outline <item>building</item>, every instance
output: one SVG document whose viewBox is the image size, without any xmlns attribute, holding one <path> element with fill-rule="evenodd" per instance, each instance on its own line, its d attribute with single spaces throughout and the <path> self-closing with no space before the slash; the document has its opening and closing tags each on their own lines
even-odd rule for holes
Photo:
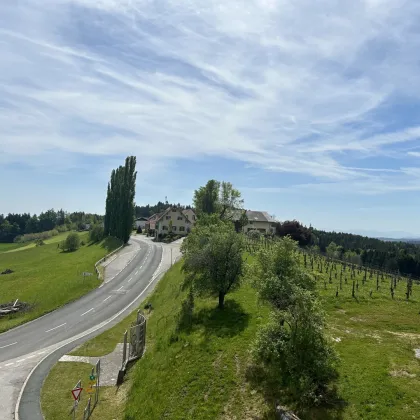
<svg viewBox="0 0 420 420">
<path fill-rule="evenodd" d="M 177 235 L 187 235 L 190 231 L 193 225 L 193 224 L 181 209 L 174 207 L 170 207 L 163 212 L 154 215 L 147 221 L 146 225 L 146 229 L 149 229 L 149 233 L 153 234 L 156 237 L 161 237 L 171 232 Z"/>
<path fill-rule="evenodd" d="M 275 232 L 275 226 L 276 220 L 272 217 L 265 211 L 258 211 L 246 210 L 246 214 L 248 222 L 242 229 L 244 233 L 254 230 L 256 230 L 262 233 L 270 234 Z M 238 210 L 232 219 L 237 222 L 240 219 L 242 212 Z"/>
<path fill-rule="evenodd" d="M 136 230 L 137 229 L 138 229 L 140 226 L 143 231 L 145 229 L 148 218 L 144 217 L 141 217 L 136 219 L 134 225 Z"/>
<path fill-rule="evenodd" d="M 193 209 L 191 208 L 187 209 L 184 209 L 182 212 L 189 220 L 192 224 L 193 225 L 195 225 L 196 219 L 196 215 Z"/>
</svg>

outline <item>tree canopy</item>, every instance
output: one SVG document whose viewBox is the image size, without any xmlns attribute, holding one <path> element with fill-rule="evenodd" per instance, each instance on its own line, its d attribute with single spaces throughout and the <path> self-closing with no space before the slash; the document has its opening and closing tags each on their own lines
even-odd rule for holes
<svg viewBox="0 0 420 420">
<path fill-rule="evenodd" d="M 118 168 L 112 171 L 110 180 L 107 191 L 104 231 L 105 235 L 109 236 L 113 236 L 127 243 L 130 237 L 134 220 L 134 208 L 135 186 L 137 172 L 135 171 L 136 163 L 136 157 L 131 156 L 126 158 L 125 165 Z"/>
<path fill-rule="evenodd" d="M 222 219 L 231 219 L 234 215 L 233 211 L 243 208 L 243 200 L 241 197 L 241 193 L 229 182 L 224 181 L 220 182 L 212 179 L 208 181 L 206 185 L 201 187 L 195 191 L 193 201 L 196 212 L 199 217 L 204 214 L 217 214 Z"/>
<path fill-rule="evenodd" d="M 231 291 L 239 285 L 244 266 L 243 255 L 245 245 L 243 236 L 236 233 L 232 223 L 219 220 L 216 222 L 214 215 L 206 218 L 206 222 L 199 222 L 189 235 L 184 241 L 181 248 L 184 256 L 184 260 L 183 269 L 186 275 L 185 286 L 192 287 L 196 293 L 217 296 L 219 300 L 219 309 L 224 307 L 225 295 Z"/>
</svg>

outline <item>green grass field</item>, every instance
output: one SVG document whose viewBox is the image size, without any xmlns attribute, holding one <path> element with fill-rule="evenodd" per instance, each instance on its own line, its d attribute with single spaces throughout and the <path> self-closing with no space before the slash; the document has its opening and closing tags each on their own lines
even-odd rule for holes
<svg viewBox="0 0 420 420">
<path fill-rule="evenodd" d="M 37 247 L 35 242 L 29 242 L 31 243 L 17 244 L 0 244 L 0 253 L 4 252 L 8 253 L 21 251 Z M 58 234 L 59 235 L 44 240 L 44 243 L 47 244 L 57 243 L 63 241 L 67 237 L 70 232 L 65 232 Z M 1 245 L 7 245 L 3 247 Z M 9 245 L 9 247 L 6 246 Z"/>
<path fill-rule="evenodd" d="M 24 250 L 16 249 L 21 252 L 6 252 L 0 253 L 0 272 L 9 267 L 14 273 L 0 276 L 0 303 L 6 303 L 18 299 L 31 305 L 31 309 L 28 311 L 0 318 L 0 333 L 11 328 L 38 317 L 80 297 L 99 285 L 100 281 L 94 275 L 84 280 L 81 274 L 83 271 L 94 272 L 94 264 L 105 255 L 119 246 L 120 242 L 114 239 L 109 239 L 97 244 L 83 246 L 75 252 L 63 252 L 56 246 L 60 235 L 51 239 L 51 243 L 38 247 L 30 247 Z M 88 233 L 80 234 L 81 239 L 87 243 L 88 239 Z M 65 235 L 59 239 L 64 239 Z"/>
<path fill-rule="evenodd" d="M 165 275 L 148 301 L 152 303 L 153 309 L 148 319 L 147 353 L 130 370 L 128 380 L 131 385 L 125 407 L 125 414 L 117 417 L 101 412 L 104 420 L 119 418 L 126 420 L 155 419 L 274 419 L 273 405 L 277 400 L 296 410 L 285 390 L 276 389 L 264 383 L 253 368 L 249 351 L 258 328 L 266 322 L 269 312 L 267 307 L 258 303 L 255 292 L 248 284 L 228 295 L 224 312 L 217 309 L 216 299 L 196 299 L 193 327 L 189 330 L 177 331 L 177 315 L 184 295 L 180 290 L 182 275 L 179 262 Z M 369 279 L 362 285 L 363 274 L 356 274 L 360 284 L 354 299 L 351 295 L 352 281 L 343 282 L 340 290 L 339 280 L 319 272 L 315 269 L 320 294 L 327 317 L 328 333 L 334 340 L 341 359 L 337 386 L 341 400 L 334 406 L 297 412 L 302 419 L 420 419 L 420 402 L 418 398 L 420 391 L 420 361 L 414 357 L 414 348 L 420 348 L 420 286 L 414 285 L 413 294 L 409 301 L 405 301 L 405 285 L 401 281 L 397 286 L 393 300 L 390 295 L 388 281 L 380 282 L 380 290 L 376 292 L 376 279 Z M 53 392 L 61 389 L 59 377 L 70 374 L 72 382 L 77 382 L 82 370 L 71 373 L 65 363 L 58 363 L 45 383 L 42 401 L 47 420 L 61 418 L 63 407 L 68 408 L 69 393 L 61 390 L 62 399 L 55 405 L 50 405 L 48 401 Z M 121 339 L 124 331 L 134 318 L 134 313 L 118 325 L 77 349 L 73 354 L 98 356 L 110 352 Z"/>
</svg>

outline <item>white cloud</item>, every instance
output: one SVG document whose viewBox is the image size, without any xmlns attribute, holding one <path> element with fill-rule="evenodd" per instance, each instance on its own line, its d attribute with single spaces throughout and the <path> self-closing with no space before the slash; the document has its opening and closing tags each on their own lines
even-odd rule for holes
<svg viewBox="0 0 420 420">
<path fill-rule="evenodd" d="M 414 57 L 420 46 L 420 37 L 415 26 L 420 14 L 420 5 L 414 0 L 402 4 L 396 0 L 295 1 L 251 0 L 246 2 L 209 0 L 156 2 L 149 0 L 27 0 L 18 4 L 6 2 L 0 5 L 0 41 L 2 48 L 0 67 L 0 162 L 51 163 L 51 154 L 72 155 L 72 165 L 82 156 L 112 159 L 129 154 L 136 154 L 149 162 L 138 169 L 146 172 L 157 171 L 171 159 L 208 155 L 232 158 L 273 171 L 299 173 L 329 182 L 312 183 L 307 187 L 340 192 L 346 187 L 368 194 L 419 189 L 418 174 L 414 169 L 391 168 L 381 165 L 366 168 L 356 162 L 361 158 L 391 154 L 401 159 L 398 147 L 418 142 L 420 129 L 415 120 L 392 125 L 398 116 L 392 114 L 392 105 L 410 95 L 410 101 L 419 101 L 420 72 Z M 407 152 L 417 157 L 419 152 Z"/>
</svg>

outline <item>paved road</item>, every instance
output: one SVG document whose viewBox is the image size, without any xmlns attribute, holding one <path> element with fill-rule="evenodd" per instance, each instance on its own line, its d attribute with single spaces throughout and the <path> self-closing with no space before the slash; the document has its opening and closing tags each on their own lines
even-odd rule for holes
<svg viewBox="0 0 420 420">
<path fill-rule="evenodd" d="M 74 347 L 113 325 L 135 308 L 139 301 L 146 295 L 146 291 L 157 281 L 159 274 L 169 268 L 171 255 L 170 248 L 165 248 L 160 245 L 134 236 L 130 242 L 133 251 L 129 262 L 112 280 L 105 283 L 99 288 L 92 291 L 80 299 L 25 325 L 16 328 L 0 335 L 0 419 L 13 419 L 14 405 L 17 399 L 21 385 L 34 364 L 53 351 L 60 349 L 46 359 L 46 363 L 41 364 L 36 375 L 33 376 L 26 386 L 29 390 L 26 394 L 27 402 L 34 398 L 34 393 L 39 395 L 39 385 L 50 367 L 60 356 Z M 21 419 L 36 417 L 26 417 L 24 407 L 20 411 Z M 118 264 L 118 259 L 112 263 L 114 271 Z M 6 385 L 6 392 L 1 386 Z"/>
</svg>

